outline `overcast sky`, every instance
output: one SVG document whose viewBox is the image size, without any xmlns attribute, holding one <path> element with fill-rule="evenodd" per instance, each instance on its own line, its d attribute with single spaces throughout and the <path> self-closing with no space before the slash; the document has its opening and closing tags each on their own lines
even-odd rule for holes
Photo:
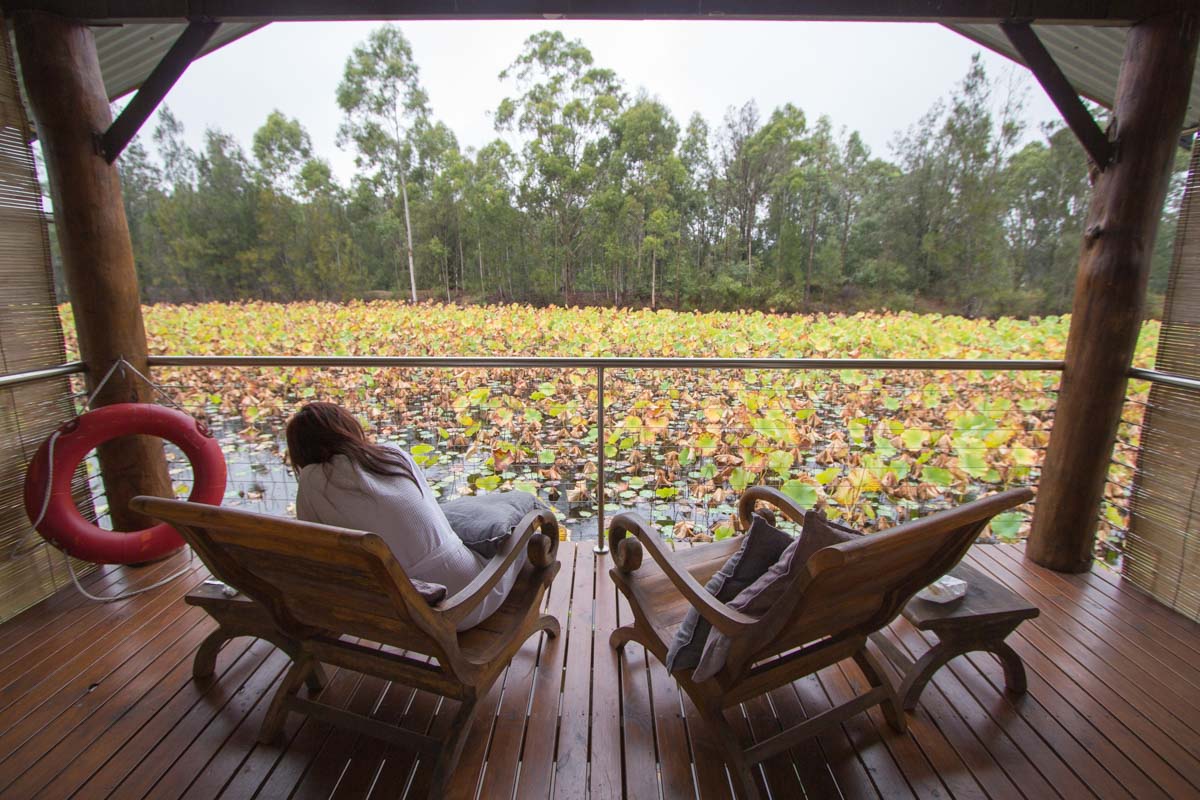
<svg viewBox="0 0 1200 800">
<path fill-rule="evenodd" d="M 491 117 L 500 100 L 513 92 L 497 75 L 516 58 L 526 37 L 541 29 L 558 29 L 590 48 L 598 66 L 614 68 L 632 94 L 641 88 L 665 102 L 681 125 L 697 110 L 716 128 L 728 107 L 755 99 L 764 117 L 785 101 L 801 107 L 811 119 L 827 113 L 837 127 L 859 130 L 875 155 L 890 157 L 892 140 L 962 79 L 973 53 L 982 50 L 990 76 L 1003 77 L 1013 71 L 1013 63 L 938 25 L 839 23 L 522 21 L 518 22 L 414 22 L 401 25 L 412 46 L 435 117 L 449 125 L 464 148 L 481 146 L 496 137 Z M 233 134 L 248 150 L 252 135 L 273 108 L 299 119 L 311 135 L 317 154 L 329 160 L 343 183 L 354 174 L 353 154 L 336 146 L 336 131 L 342 116 L 334 97 L 348 55 L 377 23 L 278 23 L 255 32 L 193 63 L 165 100 L 185 125 L 188 143 L 199 148 L 205 128 L 216 127 Z M 1034 136 L 1040 122 L 1058 117 L 1025 69 L 1017 66 L 1014 74 L 1028 86 L 1024 115 Z M 153 120 L 143 130 L 142 140 L 148 143 Z"/>
</svg>

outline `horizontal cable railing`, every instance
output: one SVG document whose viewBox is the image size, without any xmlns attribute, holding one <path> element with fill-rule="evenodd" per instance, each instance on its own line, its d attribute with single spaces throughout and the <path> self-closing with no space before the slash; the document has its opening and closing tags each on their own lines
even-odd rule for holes
<svg viewBox="0 0 1200 800">
<path fill-rule="evenodd" d="M 609 484 L 606 453 L 613 448 L 597 445 L 618 434 L 624 439 L 628 433 L 619 419 L 612 420 L 613 411 L 603 399 L 606 371 L 625 370 L 902 371 L 923 372 L 1061 372 L 1064 366 L 1062 360 L 944 359 L 765 358 L 561 357 L 507 356 L 492 357 L 279 355 L 253 356 L 217 355 L 154 355 L 149 358 L 151 366 L 162 368 L 185 368 L 189 367 L 355 369 L 398 368 L 435 369 L 511 369 L 586 370 L 595 373 L 595 382 L 588 390 L 596 392 L 604 413 L 595 414 L 595 405 L 590 403 L 596 430 L 592 440 L 595 485 L 597 530 L 603 531 Z M 1121 440 L 1131 439 L 1121 453 L 1114 452 L 1114 468 L 1127 470 L 1120 480 L 1109 480 L 1113 490 L 1105 504 L 1121 503 L 1121 516 L 1127 519 L 1126 498 L 1130 490 L 1129 475 L 1136 462 L 1125 460 L 1136 453 L 1137 439 L 1122 433 Z M 87 371 L 84 363 L 77 361 L 53 367 L 0 376 L 0 389 Z M 1129 378 L 1191 390 L 1200 390 L 1200 381 L 1150 369 L 1131 368 Z M 1124 526 L 1110 516 L 1106 521 L 1103 509 L 1100 516 L 1122 536 Z M 203 415 L 204 408 L 190 409 Z M 1129 431 L 1129 419 L 1121 427 Z M 626 481 L 618 480 L 616 485 L 623 487 Z M 1039 457 L 1045 448 L 1037 447 Z"/>
<path fill-rule="evenodd" d="M 460 480 L 445 491 L 480 488 L 493 489 L 504 472 L 504 485 L 519 486 L 538 469 L 570 478 L 556 489 L 540 483 L 578 524 L 593 516 L 597 533 L 604 532 L 606 513 L 635 506 L 661 517 L 665 530 L 691 512 L 700 532 L 727 510 L 728 500 L 747 479 L 784 486 L 810 501 L 818 493 L 848 511 L 868 507 L 867 498 L 890 487 L 895 507 L 881 509 L 880 524 L 895 522 L 937 500 L 930 492 L 954 499 L 985 486 L 1028 481 L 1040 464 L 1057 389 L 1060 360 L 949 359 L 375 356 L 213 356 L 151 355 L 156 377 L 198 414 L 216 413 L 227 424 L 258 429 L 229 444 L 248 464 L 233 466 L 232 473 L 254 474 L 232 502 L 252 502 L 269 511 L 282 508 L 273 495 L 288 495 L 290 477 L 262 459 L 273 448 L 281 456 L 280 430 L 285 410 L 306 399 L 334 399 L 354 407 L 384 437 L 416 449 L 428 464 L 457 470 Z M 784 430 L 762 416 L 770 412 L 739 409 L 742 399 L 721 380 L 755 391 L 761 386 L 782 410 L 811 414 L 818 405 L 821 418 Z M 958 430 L 944 412 L 968 414 L 986 395 L 1007 405 L 985 431 Z M 449 409 L 456 393 L 445 393 L 446 382 L 459 381 L 459 398 L 490 384 L 492 401 Z M 553 401 L 529 396 L 545 378 L 529 378 L 529 374 L 564 375 Z M 971 397 L 958 397 L 946 373 L 981 373 Z M 1013 469 L 987 461 L 997 448 L 1015 447 L 1020 464 Z M 672 400 L 658 380 L 634 377 L 649 370 L 662 371 L 678 391 Z M 365 369 L 376 377 L 359 383 L 343 372 Z M 421 378 L 445 369 L 469 371 L 452 378 Z M 924 469 L 941 491 L 913 481 Z M 744 371 L 760 378 L 719 379 L 727 371 Z M 826 372 L 828 377 L 782 378 L 783 373 L 808 374 Z M 415 370 L 412 378 L 385 374 L 392 369 Z M 504 419 L 501 436 L 485 430 Z M 440 393 L 422 390 L 431 381 L 441 384 Z M 530 434 L 527 414 L 538 420 Z"/>
<path fill-rule="evenodd" d="M 1179 388 L 1200 391 L 1200 380 L 1150 369 L 1136 368 L 1130 368 L 1129 377 Z"/>
<path fill-rule="evenodd" d="M 151 355 L 148 360 L 151 366 L 334 367 L 444 367 L 586 369 L 604 368 L 825 370 L 848 369 L 983 371 L 1063 371 L 1063 361 L 1050 360 L 912 359 L 798 358 L 763 358 L 567 357 L 533 357 L 347 356 L 223 356 Z"/>
<path fill-rule="evenodd" d="M 51 367 L 8 374 L 0 376 L 0 389 L 4 389 L 49 379 L 81 373 L 86 371 L 86 367 L 80 360 Z"/>
</svg>

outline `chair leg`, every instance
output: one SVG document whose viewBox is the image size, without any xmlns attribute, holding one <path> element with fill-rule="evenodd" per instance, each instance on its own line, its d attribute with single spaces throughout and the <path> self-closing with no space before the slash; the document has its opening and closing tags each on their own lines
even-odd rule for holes
<svg viewBox="0 0 1200 800">
<path fill-rule="evenodd" d="M 612 632 L 609 642 L 611 647 L 619 652 L 623 651 L 624 646 L 630 641 L 636 640 L 637 636 L 635 626 L 629 625 L 619 627 Z"/>
<path fill-rule="evenodd" d="M 541 615 L 534 630 L 543 630 L 549 638 L 557 638 L 560 634 L 560 623 L 558 619 L 551 615 Z"/>
<path fill-rule="evenodd" d="M 885 718 L 896 733 L 904 733 L 907 728 L 907 719 L 899 697 L 892 683 L 887 677 L 881 666 L 864 644 L 853 656 L 854 660 L 866 677 L 869 684 L 873 687 L 882 687 L 886 693 L 886 699 L 880 704 Z"/>
<path fill-rule="evenodd" d="M 1001 641 L 991 646 L 989 650 L 999 659 L 1004 670 L 1007 690 L 1012 693 L 1019 694 L 1027 692 L 1027 681 L 1025 669 L 1020 657 L 1007 643 Z"/>
<path fill-rule="evenodd" d="M 293 663 L 275 694 L 262 724 L 259 735 L 259 743 L 270 744 L 278 738 L 288 712 L 288 701 L 295 696 L 301 685 L 308 677 L 316 662 L 311 657 L 303 656 Z"/>
<path fill-rule="evenodd" d="M 761 800 L 762 795 L 754 778 L 754 766 L 747 759 L 741 747 L 738 735 L 729 724 L 720 708 L 706 710 L 701 708 L 701 716 L 713 730 L 732 776 L 736 795 L 741 800 Z"/>
<path fill-rule="evenodd" d="M 235 638 L 236 634 L 228 631 L 221 625 L 203 640 L 197 651 L 193 664 L 193 679 L 202 680 L 212 677 L 215 671 L 215 662 L 220 649 L 226 641 Z"/>
<path fill-rule="evenodd" d="M 433 766 L 433 772 L 428 794 L 431 799 L 445 797 L 448 781 L 460 757 L 477 710 L 478 699 L 463 702 L 451 724 L 449 733 L 443 742 L 440 754 Z M 479 689 L 481 697 L 486 694 L 486 687 Z"/>
</svg>

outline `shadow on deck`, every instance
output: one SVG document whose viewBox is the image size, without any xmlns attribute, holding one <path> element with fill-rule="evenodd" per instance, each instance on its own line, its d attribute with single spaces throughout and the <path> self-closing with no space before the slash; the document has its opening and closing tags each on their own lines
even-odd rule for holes
<svg viewBox="0 0 1200 800">
<path fill-rule="evenodd" d="M 774 798 L 821 797 L 1182 797 L 1200 794 L 1200 627 L 1150 600 L 1102 568 L 1089 575 L 1063 576 L 1025 563 L 1019 547 L 980 545 L 966 559 L 1043 610 L 1008 640 L 1028 666 L 1029 694 L 1006 696 L 1000 666 L 989 654 L 961 657 L 935 675 L 903 736 L 890 732 L 877 708 L 764 765 L 761 777 Z M 183 604 L 182 596 L 206 575 L 197 559 L 193 573 L 158 590 L 112 605 L 93 605 L 67 589 L 0 627 L 0 797 L 292 797 L 422 797 L 429 771 L 405 752 L 291 714 L 282 747 L 256 744 L 257 729 L 288 658 L 266 642 L 241 638 L 226 645 L 217 662 L 218 679 L 202 685 L 191 680 L 191 656 L 213 625 L 201 610 Z M 593 556 L 590 546 L 563 544 L 563 569 L 547 601 L 565 631 L 559 640 L 527 642 L 482 708 L 449 792 L 455 798 L 620 797 L 729 798 L 724 768 L 698 715 L 659 663 L 633 644 L 620 659 L 607 646 L 609 632 L 630 614 L 613 590 L 606 556 Z M 863 676 L 848 661 L 741 707 L 739 729 L 748 740 L 769 736 L 801 715 L 813 715 L 863 689 Z M 331 673 L 325 699 L 406 727 L 437 730 L 452 718 L 454 702 L 339 670 Z M 145 569 L 103 568 L 84 582 L 92 592 L 111 593 L 152 582 L 186 562 L 179 557 Z M 903 651 L 924 651 L 923 635 L 899 619 L 887 634 Z"/>
</svg>

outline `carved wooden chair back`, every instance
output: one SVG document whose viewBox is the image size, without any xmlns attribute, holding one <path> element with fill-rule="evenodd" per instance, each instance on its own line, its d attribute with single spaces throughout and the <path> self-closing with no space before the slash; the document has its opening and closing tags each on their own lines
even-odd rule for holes
<svg viewBox="0 0 1200 800">
<path fill-rule="evenodd" d="M 454 628 L 421 597 L 382 539 L 374 534 L 226 508 L 176 503 L 160 509 L 147 497 L 147 512 L 170 520 L 216 576 L 265 606 L 282 632 L 300 641 L 315 635 L 362 637 L 376 642 L 401 643 L 406 650 L 454 662 L 458 644 Z"/>
<path fill-rule="evenodd" d="M 1015 489 L 918 519 L 880 533 L 867 535 L 822 550 L 813 555 L 774 609 L 747 633 L 752 641 L 745 647 L 732 649 L 741 652 L 740 664 L 731 659 L 730 667 L 748 666 L 757 659 L 829 637 L 836 640 L 869 634 L 890 623 L 917 592 L 950 570 L 965 555 L 984 526 L 997 513 L 1031 497 L 1027 489 Z"/>
</svg>

